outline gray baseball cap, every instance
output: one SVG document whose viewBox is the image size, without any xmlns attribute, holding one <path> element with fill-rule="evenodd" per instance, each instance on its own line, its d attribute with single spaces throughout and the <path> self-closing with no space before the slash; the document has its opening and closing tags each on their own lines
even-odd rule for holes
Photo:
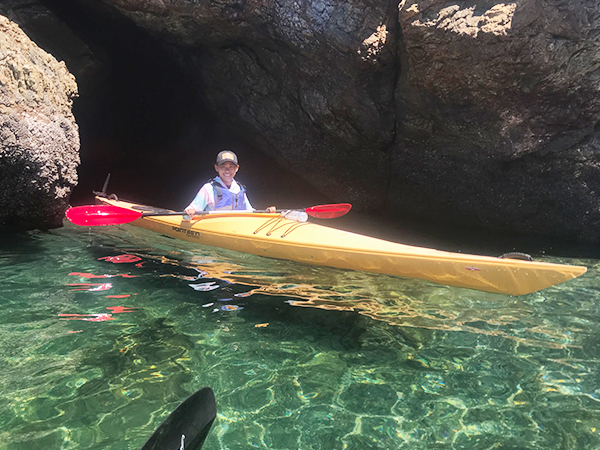
<svg viewBox="0 0 600 450">
<path fill-rule="evenodd" d="M 229 150 L 224 150 L 220 152 L 219 152 L 216 159 L 216 165 L 220 165 L 226 162 L 232 162 L 237 165 L 239 165 L 237 155 L 233 152 Z"/>
</svg>

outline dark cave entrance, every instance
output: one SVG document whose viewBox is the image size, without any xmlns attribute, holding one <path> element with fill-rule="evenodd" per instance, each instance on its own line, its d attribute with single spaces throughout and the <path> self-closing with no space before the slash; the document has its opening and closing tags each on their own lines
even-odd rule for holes
<svg viewBox="0 0 600 450">
<path fill-rule="evenodd" d="M 43 3 L 56 14 L 94 54 L 86 67 L 66 55 L 65 62 L 78 79 L 79 97 L 74 101 L 73 112 L 80 129 L 81 163 L 78 169 L 79 183 L 72 193 L 71 204 L 75 205 L 93 202 L 92 190 L 101 190 L 106 174 L 111 173 L 110 191 L 129 199 L 166 206 L 172 203 L 174 207 L 186 202 L 203 179 L 201 167 L 206 165 L 213 146 L 218 146 L 218 127 L 215 120 L 196 93 L 188 77 L 176 62 L 174 54 L 126 18 L 111 14 L 103 9 L 84 6 L 75 1 L 48 0 Z M 56 50 L 58 59 L 67 50 L 63 47 Z"/>
<path fill-rule="evenodd" d="M 112 175 L 108 191 L 123 198 L 157 206 L 181 209 L 187 205 L 202 184 L 215 174 L 213 166 L 216 153 L 224 148 L 234 149 L 240 157 L 240 172 L 236 178 L 247 186 L 254 207 L 261 208 L 274 204 L 289 207 L 299 207 L 329 202 L 325 196 L 316 192 L 300 179 L 255 148 L 226 123 L 218 120 L 215 112 L 206 107 L 193 77 L 178 61 L 178 49 L 169 47 L 127 19 L 98 6 L 86 6 L 75 0 L 44 0 L 43 4 L 55 13 L 93 53 L 93 63 L 77 72 L 77 61 L 70 60 L 64 41 L 47 43 L 46 49 L 65 62 L 78 79 L 80 95 L 74 102 L 73 112 L 80 128 L 81 164 L 78 169 L 79 181 L 71 196 L 72 206 L 93 203 L 93 190 L 100 190 L 108 173 Z"/>
</svg>

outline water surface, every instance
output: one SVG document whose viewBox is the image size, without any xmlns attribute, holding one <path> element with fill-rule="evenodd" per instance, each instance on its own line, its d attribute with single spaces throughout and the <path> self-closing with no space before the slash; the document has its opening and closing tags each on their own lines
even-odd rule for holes
<svg viewBox="0 0 600 450">
<path fill-rule="evenodd" d="M 219 413 L 204 449 L 596 449 L 600 447 L 600 293 L 598 260 L 543 257 L 543 261 L 584 264 L 590 269 L 583 277 L 537 293 L 514 297 L 438 285 L 424 281 L 310 266 L 186 243 L 129 226 L 88 229 L 70 225 L 58 230 L 0 237 L 0 449 L 139 449 L 165 417 L 190 394 L 205 385 L 214 389 Z"/>
</svg>

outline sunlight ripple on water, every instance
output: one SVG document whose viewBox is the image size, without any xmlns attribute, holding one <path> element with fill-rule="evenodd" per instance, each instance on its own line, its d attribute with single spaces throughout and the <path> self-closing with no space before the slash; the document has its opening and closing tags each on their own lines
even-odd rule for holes
<svg viewBox="0 0 600 450">
<path fill-rule="evenodd" d="M 565 260 L 561 262 L 587 265 L 590 271 L 581 278 L 527 296 L 513 297 L 442 286 L 424 281 L 310 266 L 184 243 L 129 226 L 86 229 L 68 225 L 65 229 L 0 238 L 0 362 L 4 370 L 0 379 L 0 449 L 139 449 L 160 423 L 185 398 L 203 385 L 214 389 L 219 413 L 204 448 L 218 449 L 419 449 L 442 448 L 596 449 L 600 447 L 600 291 L 597 260 Z"/>
</svg>

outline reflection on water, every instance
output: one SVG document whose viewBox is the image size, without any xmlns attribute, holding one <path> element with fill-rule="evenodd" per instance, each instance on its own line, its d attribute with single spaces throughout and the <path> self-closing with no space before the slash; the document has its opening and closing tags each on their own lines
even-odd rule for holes
<svg viewBox="0 0 600 450">
<path fill-rule="evenodd" d="M 183 243 L 128 226 L 89 230 L 70 226 L 60 230 L 0 239 L 0 364 L 0 449 L 138 449 L 177 404 L 203 385 L 215 390 L 219 414 L 205 448 L 325 449 L 458 448 L 596 449 L 600 446 L 599 306 L 598 261 L 560 261 L 589 266 L 589 272 L 582 277 L 538 293 L 516 297 L 441 286 L 423 281 L 311 266 Z"/>
<path fill-rule="evenodd" d="M 534 315 L 537 304 L 572 293 L 581 282 L 577 280 L 523 297 L 513 297 L 483 292 L 448 287 L 420 280 L 404 279 L 361 272 L 316 268 L 285 261 L 278 261 L 279 272 L 273 272 L 271 260 L 257 258 L 252 263 L 252 269 L 229 262 L 211 261 L 207 263 L 192 257 L 187 265 L 213 277 L 232 283 L 258 285 L 247 292 L 235 294 L 235 298 L 259 294 L 291 297 L 288 303 L 294 306 L 311 307 L 328 310 L 355 311 L 371 318 L 399 326 L 485 334 L 513 339 L 530 345 L 555 346 L 561 347 L 570 344 L 570 334 L 561 333 L 559 325 L 548 320 L 540 324 Z M 211 289 L 218 287 L 211 282 L 200 284 Z M 583 264 L 594 264 L 589 261 L 577 261 Z M 583 284 L 588 285 L 590 280 L 585 280 Z M 196 289 L 198 285 L 189 285 Z"/>
</svg>

